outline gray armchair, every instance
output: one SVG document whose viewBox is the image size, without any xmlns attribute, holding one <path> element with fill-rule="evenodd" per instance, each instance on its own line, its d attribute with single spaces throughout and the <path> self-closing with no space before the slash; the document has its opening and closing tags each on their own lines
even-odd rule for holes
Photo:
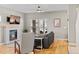
<svg viewBox="0 0 79 59">
<path fill-rule="evenodd" d="M 19 48 L 18 49 L 18 53 L 24 54 L 25 53 L 29 53 L 33 51 L 34 45 L 34 34 L 31 32 L 27 32 L 29 33 L 23 33 L 22 38 L 21 45 L 19 45 L 16 41 L 15 44 L 15 54 L 17 51 L 17 46 L 16 48 L 17 44 Z"/>
</svg>

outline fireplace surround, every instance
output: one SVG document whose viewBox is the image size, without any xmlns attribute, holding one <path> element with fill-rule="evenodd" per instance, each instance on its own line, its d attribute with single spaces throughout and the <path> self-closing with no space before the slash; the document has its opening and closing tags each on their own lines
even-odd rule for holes
<svg viewBox="0 0 79 59">
<path fill-rule="evenodd" d="M 19 25 L 14 26 L 14 25 L 9 26 L 11 25 L 4 27 L 4 32 L 3 30 L 4 34 L 3 33 L 4 37 L 4 40 L 2 41 L 6 44 L 13 43 L 15 42 L 13 41 L 20 40 L 22 39 L 21 35 L 22 36 L 21 30 L 19 26 Z"/>
</svg>

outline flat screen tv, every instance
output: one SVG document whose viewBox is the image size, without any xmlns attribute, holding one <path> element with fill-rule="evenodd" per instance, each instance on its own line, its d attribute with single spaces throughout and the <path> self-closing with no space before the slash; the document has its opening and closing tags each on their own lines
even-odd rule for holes
<svg viewBox="0 0 79 59">
<path fill-rule="evenodd" d="M 7 17 L 7 22 L 10 22 L 10 17 Z"/>
<path fill-rule="evenodd" d="M 20 24 L 20 16 L 16 16 L 12 15 L 9 17 L 7 17 L 7 22 L 11 24 Z"/>
</svg>

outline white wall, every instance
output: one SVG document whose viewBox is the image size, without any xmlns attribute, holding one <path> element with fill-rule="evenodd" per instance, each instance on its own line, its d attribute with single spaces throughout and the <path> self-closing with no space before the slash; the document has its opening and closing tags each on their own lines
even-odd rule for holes
<svg viewBox="0 0 79 59">
<path fill-rule="evenodd" d="M 79 45 L 79 6 L 77 9 L 77 14 L 76 25 L 76 43 L 78 47 Z"/>
<path fill-rule="evenodd" d="M 6 17 L 12 15 L 20 16 L 21 17 L 21 21 L 20 25 L 23 25 L 23 20 L 24 14 L 17 11 L 12 10 L 12 9 L 5 8 L 0 6 L 0 16 L 2 16 L 2 23 L 6 23 Z"/>
<path fill-rule="evenodd" d="M 76 24 L 77 14 L 76 7 L 77 9 L 78 5 L 71 5 L 73 4 L 69 5 L 68 12 L 69 25 L 69 38 L 68 39 L 70 43 L 76 43 Z"/>
<path fill-rule="evenodd" d="M 1 20 L 0 25 L 1 23 L 4 24 L 6 23 L 6 17 L 12 15 L 20 16 L 21 17 L 20 22 L 21 32 L 22 30 L 24 25 L 23 24 L 23 19 L 24 21 L 23 17 L 24 19 L 24 14 L 10 9 L 6 8 L 0 6 L 0 12 Z M 0 41 L 1 43 L 3 38 L 1 38 L 3 35 L 3 28 L 2 30 L 0 26 Z"/>
<path fill-rule="evenodd" d="M 48 30 L 47 28 L 48 32 L 53 31 L 55 34 L 55 38 L 63 38 L 67 37 L 67 12 L 65 11 L 58 11 L 56 12 L 55 10 L 55 12 L 41 13 L 35 13 L 25 14 L 25 18 L 24 21 L 25 19 L 24 23 L 25 21 L 25 26 L 24 27 L 29 30 L 30 30 L 32 20 L 39 19 L 44 19 L 48 22 L 47 23 L 48 28 L 47 26 Z M 54 18 L 60 18 L 61 20 L 61 27 L 59 28 L 55 28 L 54 25 Z"/>
</svg>

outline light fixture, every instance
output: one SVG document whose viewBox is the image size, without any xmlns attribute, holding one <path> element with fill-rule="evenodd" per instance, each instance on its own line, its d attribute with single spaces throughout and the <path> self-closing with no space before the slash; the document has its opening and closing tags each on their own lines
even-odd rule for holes
<svg viewBox="0 0 79 59">
<path fill-rule="evenodd" d="M 45 11 L 41 10 L 41 8 L 39 4 L 37 7 L 37 10 L 35 11 L 39 12 L 43 12 Z"/>
</svg>

